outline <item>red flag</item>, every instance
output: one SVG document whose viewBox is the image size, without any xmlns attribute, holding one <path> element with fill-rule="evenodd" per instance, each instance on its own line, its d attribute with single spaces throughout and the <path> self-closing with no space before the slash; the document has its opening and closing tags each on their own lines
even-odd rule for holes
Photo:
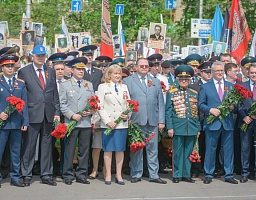
<svg viewBox="0 0 256 200">
<path fill-rule="evenodd" d="M 230 50 L 231 56 L 234 57 L 238 64 L 239 64 L 241 60 L 244 56 L 245 55 L 248 48 L 248 43 L 251 38 L 251 36 L 249 28 L 246 19 L 244 11 L 242 7 L 242 3 L 241 0 L 232 0 L 232 4 L 230 12 L 229 27 L 230 31 L 232 31 L 231 36 L 232 34 L 232 38 Z"/>
<path fill-rule="evenodd" d="M 114 57 L 113 46 L 112 38 L 111 21 L 110 16 L 109 1 L 107 0 L 102 0 L 102 17 L 101 30 L 101 34 L 100 55 L 108 56 L 112 58 Z"/>
</svg>

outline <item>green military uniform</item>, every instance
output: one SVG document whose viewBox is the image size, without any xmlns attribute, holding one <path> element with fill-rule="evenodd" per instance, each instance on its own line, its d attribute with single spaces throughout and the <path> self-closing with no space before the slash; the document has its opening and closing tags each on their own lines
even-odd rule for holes
<svg viewBox="0 0 256 200">
<path fill-rule="evenodd" d="M 198 54 L 192 54 L 188 56 L 187 56 L 184 61 L 184 64 L 188 65 L 192 67 L 193 66 L 197 66 L 197 69 L 200 64 L 202 60 L 202 57 Z M 191 83 L 198 82 L 201 78 L 200 74 L 196 74 L 196 75 L 191 77 Z"/>
<path fill-rule="evenodd" d="M 167 95 L 166 104 L 166 125 L 168 130 L 172 129 L 174 130 L 173 143 L 173 178 L 190 178 L 190 173 L 191 163 L 188 159 L 192 152 L 194 143 L 195 137 L 200 129 L 200 125 L 198 113 L 198 93 L 190 88 L 184 89 L 179 86 L 168 91 Z M 193 70 L 190 66 L 186 65 L 181 65 L 175 70 L 175 74 L 177 78 L 186 77 L 188 80 L 193 74 Z"/>
</svg>

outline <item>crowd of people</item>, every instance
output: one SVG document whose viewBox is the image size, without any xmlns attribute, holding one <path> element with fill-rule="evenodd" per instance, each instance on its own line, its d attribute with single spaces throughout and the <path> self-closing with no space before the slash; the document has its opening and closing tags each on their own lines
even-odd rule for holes
<svg viewBox="0 0 256 200">
<path fill-rule="evenodd" d="M 129 174 L 131 183 L 141 182 L 144 175 L 151 182 L 161 184 L 168 183 L 160 177 L 158 173 L 167 173 L 166 168 L 165 148 L 159 138 L 173 139 L 170 148 L 172 152 L 172 179 L 173 183 L 185 182 L 194 183 L 194 178 L 204 175 L 204 184 L 210 184 L 215 177 L 224 176 L 225 183 L 238 184 L 237 180 L 233 178 L 233 173 L 241 175 L 240 183 L 245 183 L 250 179 L 255 180 L 255 151 L 254 144 L 256 116 L 249 114 L 251 105 L 256 99 L 256 57 L 244 57 L 240 65 L 233 63 L 230 54 L 223 54 L 206 59 L 198 54 L 194 53 L 181 60 L 172 59 L 163 61 L 163 56 L 155 53 L 147 58 L 139 58 L 135 61 L 126 61 L 122 58 L 113 59 L 107 56 L 100 56 L 94 59 L 93 55 L 98 46 L 91 45 L 85 46 L 76 51 L 65 53 L 55 53 L 46 59 L 46 51 L 44 46 L 36 45 L 32 51 L 31 57 L 17 56 L 19 48 L 15 47 L 6 47 L 0 50 L 0 63 L 1 67 L 0 82 L 0 159 L 1 166 L 0 181 L 9 173 L 11 180 L 11 185 L 19 187 L 29 187 L 31 182 L 36 164 L 38 165 L 41 183 L 53 186 L 57 185 L 55 175 L 61 176 L 65 185 L 72 185 L 73 181 L 83 184 L 90 184 L 90 180 L 98 178 L 98 173 L 102 170 L 106 186 L 112 184 L 112 173 L 115 173 L 115 184 L 125 185 L 122 174 Z M 218 107 L 234 84 L 240 84 L 252 92 L 253 97 L 246 99 L 238 106 L 230 106 L 230 113 L 221 121 L 219 117 L 221 113 Z M 128 128 L 131 121 L 139 126 L 144 139 L 149 131 L 156 134 L 147 142 L 145 148 L 134 152 L 130 151 L 128 136 Z M 53 125 L 56 121 L 69 125 L 74 119 L 77 123 L 69 136 L 59 140 L 59 150 L 56 154 L 56 138 L 52 137 Z M 7 98 L 13 96 L 20 98 L 25 102 L 23 111 L 7 112 L 8 104 Z M 84 110 L 90 97 L 98 95 L 100 110 Z M 133 100 L 139 103 L 138 112 L 123 114 L 128 107 L 127 100 Z M 199 145 L 199 162 L 191 162 L 190 157 L 197 141 Z M 217 118 L 210 124 L 205 121 L 211 114 Z M 239 129 L 244 122 L 249 126 L 246 130 Z M 108 128 L 114 129 L 110 134 L 104 134 Z M 120 117 L 121 123 L 115 122 Z"/>
</svg>

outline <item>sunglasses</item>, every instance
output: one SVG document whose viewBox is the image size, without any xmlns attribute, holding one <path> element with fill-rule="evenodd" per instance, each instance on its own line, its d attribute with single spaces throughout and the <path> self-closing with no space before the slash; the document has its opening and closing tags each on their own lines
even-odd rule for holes
<svg viewBox="0 0 256 200">
<path fill-rule="evenodd" d="M 150 66 L 146 65 L 139 65 L 139 67 L 145 69 L 143 68 L 148 68 Z"/>
</svg>

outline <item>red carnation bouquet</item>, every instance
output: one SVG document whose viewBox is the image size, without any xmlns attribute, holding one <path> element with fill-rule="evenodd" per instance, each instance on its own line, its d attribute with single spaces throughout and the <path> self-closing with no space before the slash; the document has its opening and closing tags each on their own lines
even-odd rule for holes
<svg viewBox="0 0 256 200">
<path fill-rule="evenodd" d="M 230 108 L 239 104 L 245 99 L 249 98 L 253 96 L 253 93 L 246 88 L 238 84 L 234 84 L 234 88 L 232 88 L 229 92 L 227 85 L 225 88 L 225 92 L 228 92 L 225 97 L 220 106 L 217 107 L 217 109 L 219 109 L 221 113 L 218 117 L 221 120 L 219 121 L 223 121 L 225 117 L 227 117 L 230 113 Z M 211 114 L 206 120 L 207 124 L 211 124 L 217 117 Z"/>
<path fill-rule="evenodd" d="M 201 162 L 201 156 L 199 154 L 199 149 L 198 140 L 198 136 L 196 136 L 196 137 L 192 153 L 191 154 L 189 157 L 189 160 L 192 162 Z"/>
<path fill-rule="evenodd" d="M 75 113 L 81 115 L 82 115 L 83 112 L 86 112 L 90 110 L 100 110 L 100 106 L 98 104 L 100 101 L 98 97 L 99 96 L 92 96 L 87 99 L 88 100 L 86 105 L 84 109 L 82 111 Z M 67 132 L 66 133 L 68 138 L 69 136 L 70 135 L 72 131 L 75 127 L 77 123 L 77 121 L 76 120 L 72 120 L 69 124 L 67 128 Z"/>
<path fill-rule="evenodd" d="M 128 132 L 130 147 L 130 151 L 133 152 L 139 151 L 139 150 L 144 148 L 145 147 L 147 142 L 148 142 L 155 136 L 156 132 L 146 131 L 146 132 L 141 129 L 138 124 L 134 123 L 132 123 L 129 125 Z M 144 132 L 146 134 L 144 135 L 149 135 L 149 137 L 144 138 L 143 135 Z"/>
<path fill-rule="evenodd" d="M 256 102 L 253 102 L 250 106 L 250 108 L 248 114 L 251 118 L 251 116 L 256 116 Z M 241 127 L 241 130 L 244 132 L 246 132 L 247 129 L 249 124 L 243 123 Z"/>
<path fill-rule="evenodd" d="M 52 131 L 51 135 L 56 138 L 59 139 L 60 137 L 60 139 L 64 138 L 65 135 L 67 130 L 67 126 L 63 123 L 61 123 L 57 120 L 55 120 L 54 123 L 54 127 L 55 127 L 54 131 Z"/>
<path fill-rule="evenodd" d="M 167 92 L 166 87 L 163 81 L 160 81 L 161 86 L 164 93 Z"/>
<path fill-rule="evenodd" d="M 128 104 L 128 109 L 121 113 L 124 115 L 126 115 L 130 113 L 131 112 L 138 112 L 138 108 L 139 104 L 137 101 L 129 100 L 127 100 Z M 104 131 L 105 136 L 106 135 L 109 135 L 113 129 L 110 127 L 108 128 Z M 114 121 L 117 125 L 118 124 L 121 122 L 122 118 L 120 117 Z"/>
<path fill-rule="evenodd" d="M 23 111 L 25 104 L 25 103 L 22 99 L 15 96 L 10 96 L 6 98 L 6 100 L 8 103 L 7 107 L 6 108 L 4 111 L 4 113 L 8 115 L 8 117 L 15 111 L 17 110 L 19 112 Z M 3 126 L 4 120 L 1 120 L 0 118 L 0 129 Z"/>
</svg>

